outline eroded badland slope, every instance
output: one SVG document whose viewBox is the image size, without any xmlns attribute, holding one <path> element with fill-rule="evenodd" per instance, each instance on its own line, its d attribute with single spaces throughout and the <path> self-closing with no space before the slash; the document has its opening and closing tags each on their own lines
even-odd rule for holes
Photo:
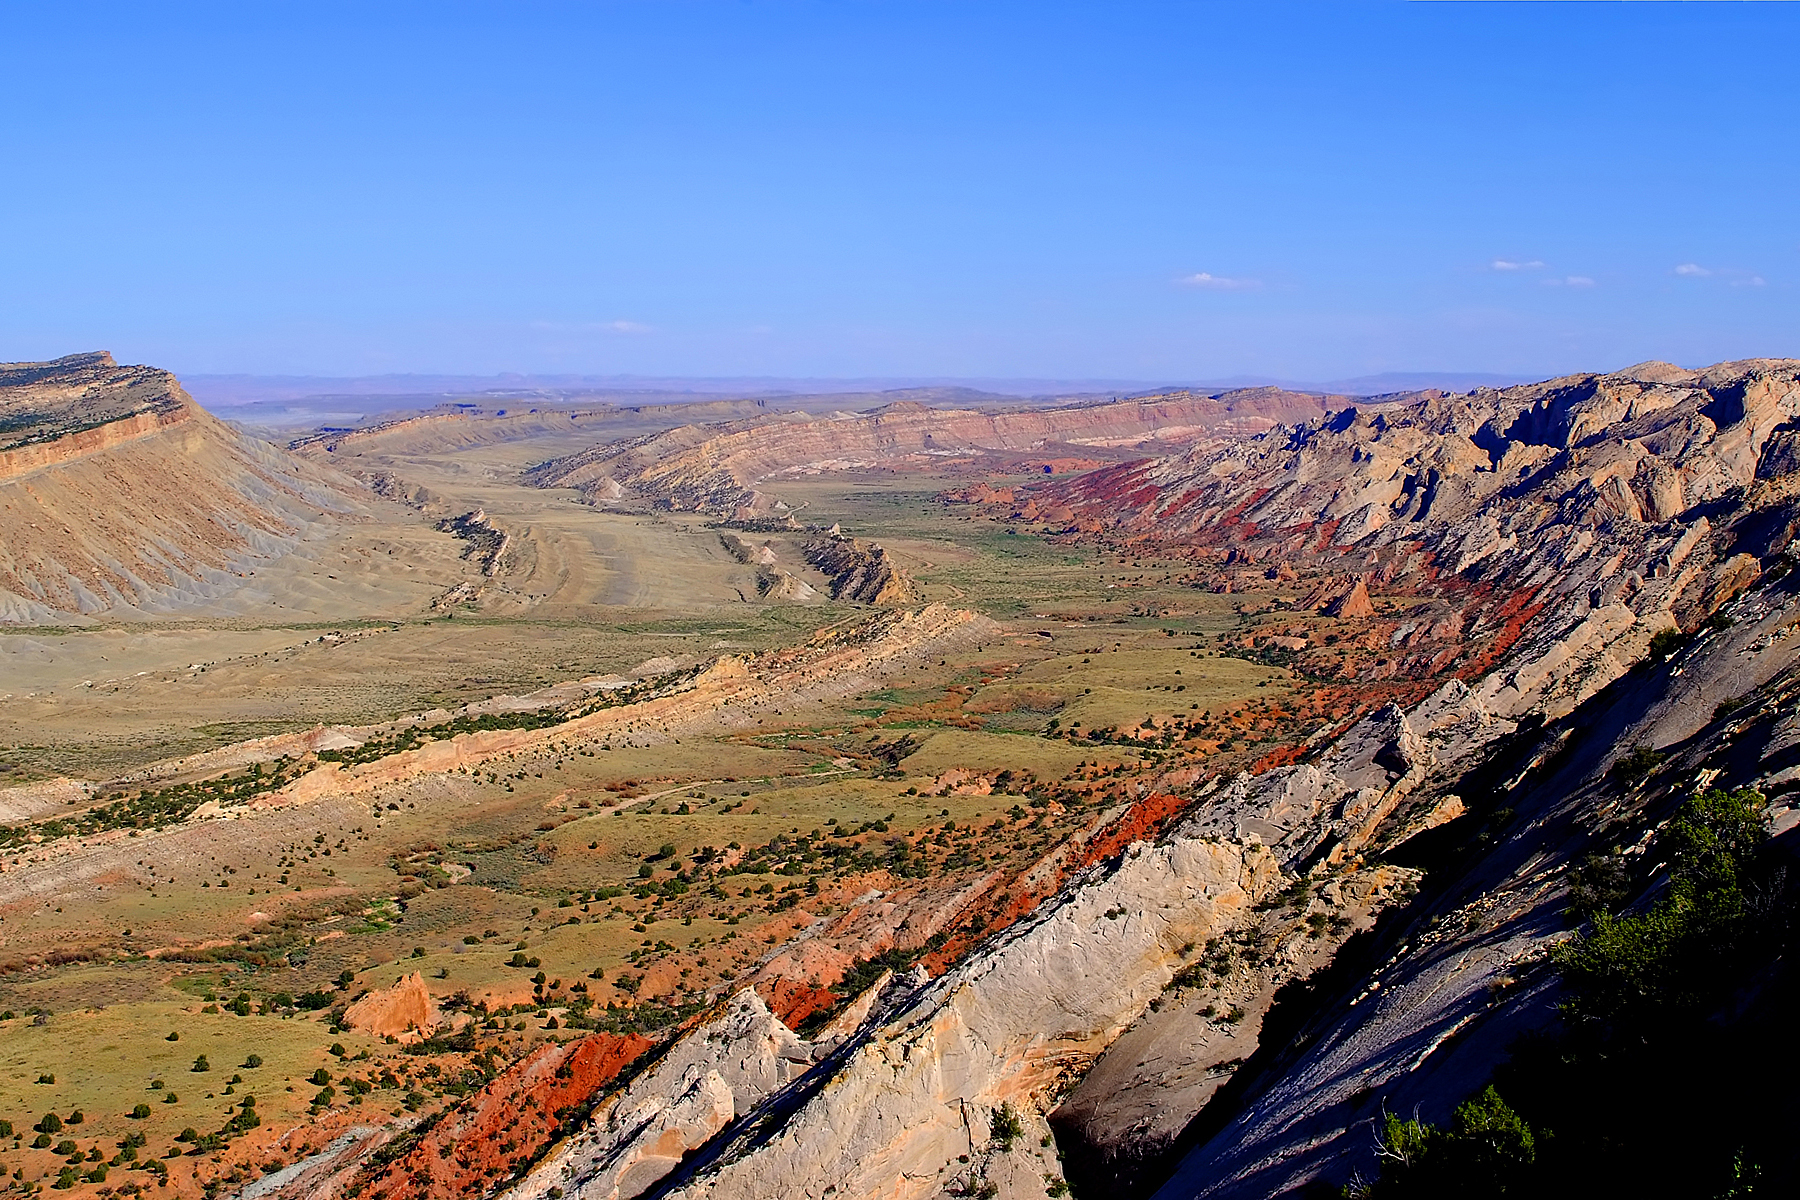
<svg viewBox="0 0 1800 1200">
<path fill-rule="evenodd" d="M 421 600 L 416 617 L 213 663 L 212 678 L 291 693 L 327 658 L 408 681 L 436 660 L 494 665 L 370 719 L 320 719 L 0 791 L 0 1028 L 13 1051 L 0 1073 L 14 1191 L 57 1184 L 75 1195 L 614 1198 L 1198 1196 L 1539 1194 L 1725 1195 L 1792 1184 L 1791 894 L 1783 872 L 1800 819 L 1800 593 L 1788 554 L 1800 512 L 1800 363 L 1755 360 L 1691 372 L 1658 364 L 1510 389 L 1354 404 L 1242 394 L 1027 413 L 885 412 L 688 427 L 580 450 L 602 421 L 400 424 L 306 451 L 384 487 L 468 549 L 466 589 Z M 1081 444 L 1179 449 L 1078 474 L 1035 458 Z M 81 702 L 97 719 L 179 686 L 155 675 Z M 633 571 L 659 608 L 609 601 Z M 504 660 L 554 645 L 529 674 Z M 1668 1101 L 1687 1077 L 1705 1105 Z"/>
<path fill-rule="evenodd" d="M 0 620 L 47 622 L 66 614 L 139 613 L 179 614 L 237 592 L 254 569 L 342 522 L 365 519 L 373 497 L 341 474 L 309 463 L 222 424 L 191 401 L 171 374 L 154 368 L 116 365 L 107 353 L 70 356 L 50 363 L 0 365 L 0 610 Z"/>
<path fill-rule="evenodd" d="M 821 417 L 792 412 L 747 421 L 685 426 L 658 434 L 606 444 L 540 465 L 528 477 L 542 486 L 578 488 L 600 502 L 640 496 L 668 506 L 726 514 L 763 512 L 780 504 L 781 479 L 826 471 L 878 467 L 918 469 L 935 461 L 993 453 L 1040 460 L 1044 470 L 1112 448 L 1209 441 L 1240 436 L 1322 413 L 1329 398 L 1266 388 L 1210 395 L 1182 393 L 1074 407 L 988 412 L 935 408 L 903 402 L 864 413 L 835 412 Z"/>
</svg>

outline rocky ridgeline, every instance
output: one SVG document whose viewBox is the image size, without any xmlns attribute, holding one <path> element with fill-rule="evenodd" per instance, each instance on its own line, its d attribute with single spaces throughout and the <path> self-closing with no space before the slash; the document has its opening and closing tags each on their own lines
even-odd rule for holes
<svg viewBox="0 0 1800 1200">
<path fill-rule="evenodd" d="M 1497 714 L 1564 713 L 1619 676 L 1660 631 L 1692 627 L 1787 549 L 1800 522 L 1800 362 L 1755 359 L 1692 372 L 1654 362 L 1609 375 L 1574 376 L 1533 385 L 1355 408 L 1243 440 L 975 499 L 1004 504 L 1018 519 L 1047 521 L 1078 536 L 1190 554 L 1214 590 L 1298 592 L 1297 610 L 1380 620 L 1352 667 L 1360 679 L 1423 678 L 1450 673 L 1478 682 L 1482 703 Z M 1333 674 L 1336 659 L 1298 630 L 1301 663 Z"/>
<path fill-rule="evenodd" d="M 1432 697 L 1409 713 L 1382 711 L 1359 721 L 1318 764 L 1239 778 L 1154 845 L 1140 841 L 1076 873 L 1059 894 L 935 981 L 922 973 L 879 980 L 851 1010 L 809 1043 L 772 1018 L 754 991 L 741 994 L 727 1014 L 686 1034 L 663 1066 L 639 1079 L 511 1194 L 522 1200 L 563 1196 L 617 1200 L 657 1189 L 685 1197 L 897 1197 L 972 1194 L 1035 1196 L 1053 1194 L 1063 1170 L 1044 1140 L 1060 1101 L 1125 1032 L 1147 1022 L 1150 1044 L 1192 1033 L 1157 1029 L 1159 1002 L 1226 939 L 1263 924 L 1243 945 L 1263 952 L 1248 968 L 1258 983 L 1245 991 L 1243 971 L 1220 970 L 1241 985 L 1232 994 L 1266 1007 L 1274 982 L 1306 974 L 1342 937 L 1314 946 L 1296 912 L 1285 934 L 1258 915 L 1280 895 L 1306 891 L 1305 872 L 1328 840 L 1331 864 L 1313 872 L 1321 897 L 1296 903 L 1310 915 L 1354 900 L 1365 914 L 1381 910 L 1411 885 L 1405 872 L 1363 869 L 1353 858 L 1371 830 L 1437 766 L 1497 731 L 1464 691 Z M 1164 1148 L 1237 1064 L 1217 1055 L 1188 1055 L 1181 1066 L 1124 1064 L 1119 1091 L 1156 1087 Z M 1082 1097 L 1098 1134 L 1107 1132 L 1110 1095 Z M 1207 1026 L 1216 1031 L 1249 1015 L 1250 1047 L 1259 1013 L 1239 1010 Z M 1323 839 L 1280 836 L 1288 825 L 1328 830 Z"/>
<path fill-rule="evenodd" d="M 803 548 L 808 561 L 831 581 L 832 598 L 878 605 L 904 605 L 918 602 L 922 597 L 911 577 L 897 565 L 881 546 L 845 535 L 835 525 L 831 530 L 808 541 Z"/>
<path fill-rule="evenodd" d="M 174 613 L 235 591 L 253 563 L 281 555 L 312 527 L 356 514 L 369 495 L 350 479 L 230 428 L 195 405 L 171 374 L 148 367 L 116 365 L 109 354 L 95 352 L 42 363 L 0 364 L 0 505 L 6 535 L 0 550 L 0 621 L 29 622 L 128 609 L 151 613 Z"/>
<path fill-rule="evenodd" d="M 1331 400 L 1326 397 L 1261 388 L 1211 394 L 1180 392 L 1101 404 L 987 412 L 933 408 L 909 401 L 858 414 L 838 413 L 816 417 L 790 412 L 710 425 L 692 425 L 610 443 L 535 467 L 526 478 L 540 487 L 575 487 L 597 502 L 636 498 L 676 508 L 737 517 L 776 510 L 779 502 L 769 490 L 784 476 L 807 472 L 905 465 L 925 466 L 945 458 L 991 451 L 1036 452 L 1071 446 L 1176 445 L 1238 437 L 1323 414 Z"/>
<path fill-rule="evenodd" d="M 809 584 L 779 565 L 775 549 L 769 541 L 754 543 L 730 532 L 720 532 L 720 544 L 738 561 L 755 568 L 758 595 L 766 599 L 781 601 L 805 601 L 817 597 L 817 591 Z"/>
<path fill-rule="evenodd" d="M 861 1029 L 828 1046 L 789 1047 L 793 1078 L 758 1098 L 729 1084 L 744 1047 L 710 1028 L 687 1034 L 683 1074 L 635 1118 L 585 1132 L 519 1196 L 846 1197 L 1059 1195 L 1063 1169 L 1040 1143 L 1054 1116 L 1070 1153 L 1088 1155 L 1086 1184 L 1139 1193 L 1172 1170 L 1164 1195 L 1265 1196 L 1374 1169 L 1369 1121 L 1422 1102 L 1438 1120 L 1499 1062 L 1514 1037 L 1555 1017 L 1547 947 L 1566 933 L 1566 870 L 1623 812 L 1614 764 L 1634 745 L 1686 747 L 1682 780 L 1632 802 L 1649 820 L 1700 779 L 1792 789 L 1797 595 L 1779 569 L 1796 524 L 1789 425 L 1800 412 L 1796 364 L 1756 362 L 1691 373 L 1664 366 L 1343 413 L 1247 441 L 1104 472 L 1008 497 L 1021 518 L 1061 505 L 1075 531 L 1118 542 L 1190 547 L 1233 590 L 1286 588 L 1304 609 L 1374 626 L 1395 655 L 1376 676 L 1437 680 L 1416 702 L 1370 710 L 1274 770 L 1189 782 L 1187 814 L 1166 834 L 1078 872 L 1059 893 L 935 980 L 883 981 Z M 1328 897 L 1378 910 L 1411 885 L 1363 856 L 1454 825 L 1469 866 L 1440 879 L 1363 953 L 1379 965 L 1324 983 L 1310 1026 L 1284 1015 L 1285 1045 L 1245 1044 L 1252 1066 L 1191 1053 L 1172 1066 L 1168 1043 L 1197 1026 L 1163 1001 L 1227 945 L 1251 945 L 1257 914 L 1298 894 L 1311 919 Z M 1756 687 L 1770 691 L 1761 726 L 1723 715 Z M 1248 1081 L 1210 1125 L 1202 1107 L 1237 1069 Z M 1699 631 L 1657 644 L 1669 663 L 1630 674 L 1658 632 Z M 1154 1091 L 1132 1134 L 1107 1125 Z M 1800 827 L 1799 811 L 1780 805 L 1775 827 Z M 1734 751 L 1753 726 L 1765 750 Z"/>
</svg>

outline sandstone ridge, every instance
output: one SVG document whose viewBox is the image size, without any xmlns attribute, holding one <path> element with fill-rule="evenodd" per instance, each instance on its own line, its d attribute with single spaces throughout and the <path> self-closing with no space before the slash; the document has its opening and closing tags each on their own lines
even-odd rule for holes
<svg viewBox="0 0 1800 1200">
<path fill-rule="evenodd" d="M 1344 400 L 1268 388 L 1210 394 L 1180 392 L 1100 404 L 993 412 L 933 408 L 917 403 L 892 404 L 866 413 L 815 416 L 794 412 L 710 425 L 693 425 L 611 443 L 542 464 L 528 473 L 528 480 L 543 487 L 574 487 L 598 502 L 637 496 L 669 507 L 732 515 L 769 511 L 780 504 L 770 492 L 784 476 L 832 470 L 903 466 L 919 468 L 985 452 L 1067 457 L 1076 448 L 1187 444 L 1241 436 L 1324 413 Z"/>
<path fill-rule="evenodd" d="M 1691 372 L 1654 363 L 1608 375 L 1578 375 L 1527 386 L 1357 407 L 1222 446 L 1209 446 L 1013 491 L 966 497 L 1082 537 L 1131 546 L 1178 547 L 1206 570 L 1215 591 L 1295 590 L 1298 609 L 1373 622 L 1369 637 L 1390 652 L 1350 666 L 1364 680 L 1460 675 L 1479 688 L 1484 706 L 1509 717 L 1538 708 L 1563 714 L 1621 675 L 1660 631 L 1692 627 L 1787 549 L 1800 525 L 1800 362 L 1752 359 Z M 1299 661 L 1329 674 L 1345 670 L 1340 656 L 1314 643 Z"/>
</svg>

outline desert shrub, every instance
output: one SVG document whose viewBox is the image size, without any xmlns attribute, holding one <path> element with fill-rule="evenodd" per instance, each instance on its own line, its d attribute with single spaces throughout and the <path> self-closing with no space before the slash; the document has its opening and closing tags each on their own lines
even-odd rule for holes
<svg viewBox="0 0 1800 1200">
<path fill-rule="evenodd" d="M 1668 893 L 1645 913 L 1615 917 L 1604 911 L 1594 913 L 1591 931 L 1557 947 L 1553 956 L 1570 994 L 1564 1010 L 1574 1020 L 1635 1027 L 1664 1020 L 1671 1012 L 1690 1013 L 1714 997 L 1744 934 L 1749 902 L 1746 885 L 1767 836 L 1762 823 L 1763 797 L 1748 788 L 1730 794 L 1714 789 L 1690 799 L 1656 837 L 1654 848 L 1668 865 Z"/>
<path fill-rule="evenodd" d="M 1409 1198 L 1482 1197 L 1530 1194 L 1529 1173 L 1537 1158 L 1536 1137 L 1529 1126 L 1490 1085 L 1455 1109 L 1450 1128 L 1438 1128 L 1415 1119 L 1403 1121 L 1390 1113 L 1385 1116 L 1380 1142 L 1381 1177 L 1373 1186 L 1349 1189 L 1350 1196 L 1384 1200 Z"/>
<path fill-rule="evenodd" d="M 1689 636 L 1674 627 L 1660 631 L 1652 637 L 1648 647 L 1647 661 L 1658 662 L 1666 659 L 1681 650 L 1689 640 Z"/>
<path fill-rule="evenodd" d="M 1490 1086 L 1464 1104 L 1447 1130 L 1390 1116 L 1380 1134 L 1378 1181 L 1347 1193 L 1372 1197 L 1530 1195 L 1535 1197 L 1650 1196 L 1737 1197 L 1788 1192 L 1759 1184 L 1762 1169 L 1788 1162 L 1791 1139 L 1785 1108 L 1768 1102 L 1768 1083 L 1800 1069 L 1800 1056 L 1784 1028 L 1794 975 L 1796 897 L 1778 858 L 1768 852 L 1761 795 L 1750 789 L 1708 791 L 1688 799 L 1656 835 L 1634 888 L 1620 855 L 1602 855 L 1578 867 L 1572 889 L 1588 925 L 1551 955 L 1564 989 L 1560 1026 L 1518 1041 Z M 1672 1064 L 1682 1065 L 1682 1095 L 1672 1098 L 1666 1084 Z M 1625 904 L 1633 893 L 1649 889 L 1633 908 Z"/>
<path fill-rule="evenodd" d="M 1622 854 L 1614 853 L 1590 853 L 1570 872 L 1569 893 L 1571 908 L 1583 920 L 1593 920 L 1596 915 L 1616 913 L 1630 896 L 1631 881 L 1629 864 Z"/>
<path fill-rule="evenodd" d="M 1009 1103 L 1004 1103 L 992 1113 L 990 1124 L 990 1137 L 1004 1149 L 1010 1149 L 1014 1141 L 1023 1135 L 1023 1127 L 1018 1114 Z"/>
<path fill-rule="evenodd" d="M 1641 744 L 1634 747 L 1629 753 L 1618 758 L 1612 765 L 1610 773 L 1628 787 L 1635 787 L 1649 777 L 1667 756 L 1647 745 Z"/>
</svg>

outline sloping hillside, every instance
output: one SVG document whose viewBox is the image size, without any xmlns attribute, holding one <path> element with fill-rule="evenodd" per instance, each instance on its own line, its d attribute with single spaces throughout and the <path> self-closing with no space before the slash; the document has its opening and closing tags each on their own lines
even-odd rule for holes
<svg viewBox="0 0 1800 1200">
<path fill-rule="evenodd" d="M 1240 441 L 975 499 L 1003 505 L 1016 517 L 1117 546 L 1179 546 L 1197 563 L 1196 583 L 1216 591 L 1286 590 L 1291 629 L 1270 628 L 1310 670 L 1365 679 L 1425 678 L 1449 671 L 1482 682 L 1483 700 L 1498 712 L 1565 711 L 1620 675 L 1660 631 L 1691 626 L 1757 576 L 1765 560 L 1786 550 L 1800 521 L 1800 362 L 1755 360 L 1688 372 L 1663 363 L 1494 391 L 1353 409 Z M 1301 614 L 1371 617 L 1382 652 L 1322 644 Z"/>
<path fill-rule="evenodd" d="M 0 620 L 29 622 L 115 611 L 173 612 L 231 591 L 252 562 L 278 556 L 310 530 L 355 515 L 368 494 L 352 480 L 233 430 L 195 405 L 170 373 L 144 366 L 119 366 L 104 352 L 65 357 L 50 363 L 0 364 Z"/>
<path fill-rule="evenodd" d="M 673 507 L 727 513 L 771 508 L 782 476 L 811 471 L 905 465 L 918 466 L 985 452 L 1067 454 L 1070 447 L 1109 449 L 1123 446 L 1208 444 L 1319 416 L 1327 410 L 1329 397 L 1262 388 L 1208 395 L 1181 392 L 1102 404 L 995 412 L 933 408 L 908 401 L 859 414 L 835 413 L 817 417 L 795 412 L 713 425 L 693 425 L 600 446 L 540 465 L 527 478 L 542 487 L 575 487 L 600 500 L 641 497 Z"/>
<path fill-rule="evenodd" d="M 1066 506 L 1065 538 L 1134 553 L 1190 549 L 1193 585 L 1243 593 L 1248 625 L 1226 639 L 1233 652 L 1297 663 L 1316 679 L 1364 680 L 1412 700 L 1351 707 L 1302 746 L 1229 778 L 1196 766 L 1146 784 L 1173 790 L 1164 835 L 1072 876 L 1062 891 L 934 982 L 878 983 L 866 1023 L 846 1041 L 816 1044 L 812 1069 L 778 1093 L 663 1121 L 692 1155 L 649 1194 L 720 1197 L 1054 1195 L 1060 1169 L 1082 1194 L 1145 1194 L 1174 1171 L 1161 1195 L 1271 1196 L 1377 1176 L 1382 1112 L 1414 1112 L 1451 1133 L 1385 1134 L 1455 1148 L 1454 1106 L 1483 1087 L 1524 1032 L 1565 1039 L 1535 1067 L 1527 1055 L 1503 1081 L 1520 1110 L 1593 1156 L 1544 1159 L 1593 1182 L 1682 1125 L 1637 1105 L 1618 1072 L 1590 1088 L 1594 1113 L 1556 1099 L 1559 1054 L 1637 1055 L 1607 1031 L 1556 1033 L 1557 997 L 1586 995 L 1552 947 L 1587 929 L 1600 959 L 1629 913 L 1662 931 L 1681 914 L 1662 905 L 1670 820 L 1704 788 L 1755 785 L 1778 800 L 1746 808 L 1779 834 L 1790 830 L 1796 593 L 1786 574 L 1795 482 L 1788 424 L 1800 409 L 1800 363 L 1749 361 L 1691 374 L 1664 365 L 1319 418 L 1254 439 L 1022 490 L 1006 499 L 1021 520 Z M 1754 901 L 1709 918 L 1732 950 L 1705 948 L 1718 972 L 1668 983 L 1679 995 L 1657 1018 L 1735 1051 L 1703 1072 L 1719 1095 L 1742 1095 L 1754 1071 L 1745 1055 L 1792 986 L 1777 966 L 1792 899 L 1779 870 L 1756 867 Z M 1792 1175 L 1766 1119 L 1730 1105 L 1695 1128 L 1695 1153 L 1670 1167 L 1697 1187 L 1731 1170 L 1733 1130 L 1768 1177 Z M 637 1152 L 597 1126 L 556 1169 L 597 1195 Z M 1367 931 L 1308 982 L 1309 948 L 1340 927 Z M 1543 1182 L 1523 1149 L 1494 1168 Z M 1447 1148 L 1437 1179 L 1472 1184 Z M 1651 973 L 1689 968 L 1642 946 Z M 1446 1194 L 1390 1182 L 1373 1195 Z M 551 1196 L 549 1172 L 513 1194 Z M 1050 1120 L 1064 1161 L 1040 1155 Z"/>
</svg>

